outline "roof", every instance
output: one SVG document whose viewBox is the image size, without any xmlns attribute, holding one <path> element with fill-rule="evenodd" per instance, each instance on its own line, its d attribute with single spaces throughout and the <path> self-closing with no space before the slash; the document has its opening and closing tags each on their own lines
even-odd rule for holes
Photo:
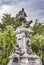
<svg viewBox="0 0 44 65">
<path fill-rule="evenodd" d="M 9 57 L 9 58 L 18 57 L 19 59 L 19 55 L 15 53 L 10 56 Z"/>
</svg>

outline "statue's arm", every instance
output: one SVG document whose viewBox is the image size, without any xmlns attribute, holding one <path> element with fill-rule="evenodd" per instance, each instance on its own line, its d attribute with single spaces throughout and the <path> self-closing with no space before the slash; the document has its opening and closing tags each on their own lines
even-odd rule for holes
<svg viewBox="0 0 44 65">
<path fill-rule="evenodd" d="M 25 17 L 27 17 L 26 13 L 24 12 Z"/>
<path fill-rule="evenodd" d="M 16 19 L 19 15 L 20 16 L 21 11 L 18 12 L 20 13 L 16 14 Z"/>
</svg>

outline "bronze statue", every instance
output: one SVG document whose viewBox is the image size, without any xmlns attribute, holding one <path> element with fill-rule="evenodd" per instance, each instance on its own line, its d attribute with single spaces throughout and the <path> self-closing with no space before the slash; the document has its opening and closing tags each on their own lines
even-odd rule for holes
<svg viewBox="0 0 44 65">
<path fill-rule="evenodd" d="M 27 17 L 26 13 L 24 12 L 24 8 L 22 8 L 21 12 L 20 10 L 18 14 L 16 14 L 16 20 L 22 20 L 20 21 L 26 22 L 26 18 L 24 17 Z"/>
</svg>

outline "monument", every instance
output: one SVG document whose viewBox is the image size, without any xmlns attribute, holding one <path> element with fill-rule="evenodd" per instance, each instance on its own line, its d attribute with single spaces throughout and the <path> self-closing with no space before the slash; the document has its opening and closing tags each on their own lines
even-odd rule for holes
<svg viewBox="0 0 44 65">
<path fill-rule="evenodd" d="M 15 32 L 14 30 L 15 35 L 16 33 L 17 42 L 16 47 L 13 52 L 13 53 L 10 57 L 9 56 L 10 60 L 8 64 L 9 65 L 42 65 L 40 57 L 38 56 L 32 51 L 31 46 L 31 39 L 33 32 L 34 31 L 32 31 L 30 26 L 27 25 L 30 25 L 32 22 L 33 21 L 29 22 L 23 25 L 18 27 Z M 23 15 L 24 15 L 24 14 L 23 13 Z M 21 17 L 22 19 L 22 16 Z M 25 20 L 25 17 L 24 18 Z"/>
<path fill-rule="evenodd" d="M 26 23 L 26 18 L 27 16 L 24 10 L 24 8 L 22 8 L 22 10 L 17 13 L 19 14 L 16 14 L 15 20 L 19 20 L 25 23 Z"/>
</svg>

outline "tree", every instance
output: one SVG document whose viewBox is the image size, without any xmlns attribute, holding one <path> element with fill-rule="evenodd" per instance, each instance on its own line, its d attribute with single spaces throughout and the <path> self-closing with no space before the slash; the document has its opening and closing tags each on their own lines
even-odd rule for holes
<svg viewBox="0 0 44 65">
<path fill-rule="evenodd" d="M 22 21 L 21 20 L 17 20 L 13 23 L 15 23 L 15 26 L 16 28 L 22 25 Z"/>
<path fill-rule="evenodd" d="M 4 29 L 4 26 L 1 22 L 0 25 L 0 30 L 1 28 L 3 32 Z"/>
<path fill-rule="evenodd" d="M 44 35 L 41 35 L 37 34 L 33 36 L 32 39 L 31 43 L 32 49 L 36 54 L 42 58 L 43 61 L 44 59 Z"/>
<path fill-rule="evenodd" d="M 11 29 L 11 26 L 6 26 L 7 30 L 2 33 L 1 31 L 0 36 L 0 47 L 1 45 L 3 49 L 0 54 L 0 63 L 3 65 L 7 65 L 8 60 L 9 61 L 8 57 L 12 54 L 13 50 L 14 49 L 16 44 L 16 40 L 15 33 L 12 31 L 14 31 L 12 27 Z"/>
<path fill-rule="evenodd" d="M 4 25 L 10 25 L 14 23 L 14 17 L 11 16 L 11 14 L 7 14 L 7 13 L 3 15 L 2 21 Z"/>
<path fill-rule="evenodd" d="M 6 14 L 8 13 L 4 14 L 2 20 L 4 28 L 6 28 L 7 25 L 11 25 L 13 28 L 14 26 L 17 27 L 22 25 L 22 21 L 21 20 L 17 20 L 17 19 L 11 16 L 11 14 Z"/>
<path fill-rule="evenodd" d="M 32 30 L 33 30 L 36 35 L 37 33 L 40 34 L 44 35 L 44 25 L 40 24 L 42 23 L 37 23 L 37 24 L 33 26 Z"/>
<path fill-rule="evenodd" d="M 32 44 L 32 49 L 35 53 L 41 57 L 42 57 L 42 59 L 43 65 L 44 65 L 44 50 L 43 52 L 44 48 L 44 25 L 41 24 L 41 23 L 37 23 L 33 26 L 32 30 L 34 31 L 34 36 L 33 34 L 31 42 Z"/>
</svg>

